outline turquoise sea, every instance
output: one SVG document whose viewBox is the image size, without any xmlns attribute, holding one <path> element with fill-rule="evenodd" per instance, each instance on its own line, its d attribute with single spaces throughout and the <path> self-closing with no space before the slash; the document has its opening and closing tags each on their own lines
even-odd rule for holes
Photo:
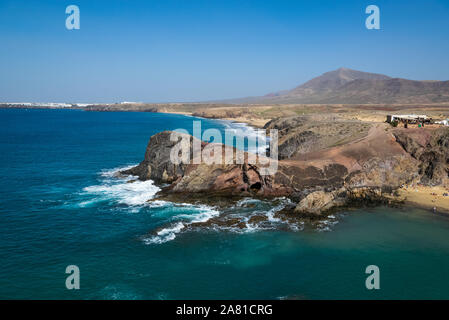
<svg viewBox="0 0 449 320">
<path fill-rule="evenodd" d="M 87 112 L 76 110 L 19 110 L 1 109 L 0 114 L 0 281 L 0 299 L 393 299 L 449 299 L 449 219 L 417 208 L 390 208 L 382 207 L 353 210 L 336 214 L 315 227 L 300 224 L 286 225 L 274 218 L 273 213 L 284 206 L 287 199 L 279 199 L 273 202 L 245 199 L 225 209 L 202 205 L 176 204 L 161 201 L 149 202 L 159 188 L 150 181 L 128 183 L 133 177 L 117 178 L 113 175 L 118 169 L 137 164 L 142 160 L 150 136 L 164 130 L 183 128 L 191 131 L 193 118 L 179 115 L 140 113 Z M 247 223 L 245 229 L 219 228 L 188 228 L 190 223 L 224 215 L 239 217 L 244 222 L 255 213 L 269 216 L 268 222 L 258 225 Z M 380 269 L 380 290 L 366 290 L 365 285 L 365 267 L 376 264 Z M 80 290 L 66 290 L 67 265 L 77 265 L 80 270 Z M 239 126 L 227 122 L 201 119 L 203 129 L 212 128 L 224 129 Z"/>
</svg>

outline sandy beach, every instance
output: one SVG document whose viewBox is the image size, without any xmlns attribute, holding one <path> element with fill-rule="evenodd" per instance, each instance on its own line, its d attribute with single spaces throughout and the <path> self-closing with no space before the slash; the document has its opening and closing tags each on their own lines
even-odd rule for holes
<svg viewBox="0 0 449 320">
<path fill-rule="evenodd" d="M 406 204 L 411 205 L 417 206 L 434 211 L 434 210 L 439 213 L 449 214 L 449 192 L 449 188 L 445 188 L 441 186 L 432 187 L 424 186 L 405 186 L 397 190 L 398 194 L 398 199 L 405 202 Z M 444 196 L 446 193 L 448 196 Z"/>
</svg>

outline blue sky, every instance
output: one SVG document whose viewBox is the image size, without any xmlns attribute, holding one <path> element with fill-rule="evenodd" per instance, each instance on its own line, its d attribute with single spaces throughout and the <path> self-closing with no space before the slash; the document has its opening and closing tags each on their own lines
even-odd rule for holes
<svg viewBox="0 0 449 320">
<path fill-rule="evenodd" d="M 170 101 L 195 101 L 260 95 L 279 90 L 292 88 L 324 72 L 343 67 L 419 80 L 449 80 L 449 0 L 437 0 L 310 1 L 180 0 L 157 0 L 138 1 L 60 0 L 46 1 L 0 0 L 0 101 L 116 102 L 123 101 L 165 102 Z M 365 25 L 365 8 L 372 3 L 380 7 L 381 13 L 381 30 L 366 30 Z M 81 29 L 68 31 L 65 27 L 65 8 L 72 4 L 78 5 L 81 13 Z"/>
</svg>

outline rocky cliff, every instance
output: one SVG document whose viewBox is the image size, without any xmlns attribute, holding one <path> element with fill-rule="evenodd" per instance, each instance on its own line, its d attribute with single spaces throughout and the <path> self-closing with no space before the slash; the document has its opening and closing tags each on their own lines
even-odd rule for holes
<svg viewBox="0 0 449 320">
<path fill-rule="evenodd" d="M 300 118 L 272 122 L 266 127 L 279 129 L 281 138 L 280 149 L 293 151 L 284 153 L 278 164 L 277 171 L 271 175 L 261 175 L 261 164 L 249 164 L 248 159 L 249 153 L 244 153 L 244 161 L 240 164 L 235 164 L 236 150 L 228 146 L 207 143 L 196 140 L 203 154 L 210 147 L 216 152 L 222 152 L 223 162 L 217 164 L 195 163 L 192 150 L 195 138 L 188 135 L 179 134 L 178 140 L 172 141 L 171 132 L 165 131 L 152 136 L 148 144 L 144 160 L 137 166 L 122 173 L 135 175 L 144 180 L 151 179 L 158 183 L 169 184 L 161 193 L 174 195 L 178 194 L 197 195 L 206 199 L 208 195 L 270 197 L 287 196 L 296 203 L 295 214 L 312 217 L 318 217 L 336 207 L 361 203 L 370 203 L 389 202 L 393 191 L 402 185 L 417 182 L 430 185 L 447 183 L 449 170 L 449 133 L 447 129 L 439 130 L 397 129 L 390 132 L 385 124 L 369 127 L 369 132 L 351 137 L 344 145 L 328 146 L 329 142 L 322 142 L 325 148 L 313 147 L 306 152 L 303 145 L 309 143 L 302 132 L 313 130 Z M 190 150 L 189 163 L 174 164 L 170 159 L 170 151 L 181 141 L 188 141 Z M 233 155 L 234 164 L 224 164 L 224 155 L 230 149 Z M 316 135 L 322 137 L 327 134 L 325 130 L 316 129 Z M 339 130 L 346 136 L 345 124 Z M 298 128 L 305 125 L 302 131 Z M 356 125 L 356 132 L 360 131 Z"/>
<path fill-rule="evenodd" d="M 418 129 L 402 130 L 397 130 L 394 134 L 398 143 L 415 159 L 419 162 L 417 173 L 420 183 L 431 186 L 444 185 L 449 185 L 449 129 L 445 128 L 441 128 L 434 131 Z"/>
<path fill-rule="evenodd" d="M 211 145 L 184 134 L 178 134 L 178 139 L 173 142 L 170 138 L 172 132 L 164 131 L 151 137 L 147 147 L 144 160 L 137 166 L 129 170 L 123 171 L 124 174 L 130 174 L 138 176 L 142 180 L 151 179 L 158 183 L 170 183 L 170 187 L 164 192 L 177 193 L 199 193 L 203 194 L 210 193 L 226 195 L 247 195 L 272 196 L 287 195 L 291 193 L 292 188 L 275 182 L 274 176 L 262 176 L 261 171 L 261 165 L 248 163 L 248 153 L 244 153 L 243 163 L 238 164 L 236 160 L 237 155 L 235 148 L 219 145 L 217 150 L 222 151 L 222 162 L 218 164 L 207 164 L 202 161 L 195 161 L 193 154 L 193 146 L 195 139 L 201 147 L 202 155 L 206 152 L 205 148 Z M 173 164 L 170 158 L 170 153 L 174 146 L 184 139 L 189 142 L 190 154 L 188 163 Z M 231 152 L 234 161 L 230 164 L 225 163 L 226 152 Z"/>
</svg>

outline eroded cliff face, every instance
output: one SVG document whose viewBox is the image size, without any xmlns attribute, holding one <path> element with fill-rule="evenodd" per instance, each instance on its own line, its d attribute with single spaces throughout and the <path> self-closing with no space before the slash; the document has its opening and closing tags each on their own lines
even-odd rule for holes
<svg viewBox="0 0 449 320">
<path fill-rule="evenodd" d="M 397 141 L 404 149 L 408 153 L 419 162 L 417 174 L 420 183 L 430 186 L 445 185 L 449 185 L 449 128 L 441 128 L 433 131 L 420 129 L 398 130 L 394 133 Z"/>
<path fill-rule="evenodd" d="M 144 160 L 137 166 L 131 169 L 123 171 L 124 174 L 129 174 L 137 176 L 142 180 L 146 180 L 151 179 L 158 183 L 171 183 L 177 180 L 178 178 L 183 176 L 187 166 L 184 164 L 174 165 L 170 158 L 170 150 L 176 145 L 177 141 L 171 141 L 170 136 L 172 132 L 170 131 L 163 131 L 151 137 L 146 149 Z M 190 136 L 189 138 L 193 143 L 194 137 Z"/>
<path fill-rule="evenodd" d="M 157 183 L 170 183 L 170 187 L 164 190 L 170 193 L 202 193 L 206 196 L 207 194 L 238 195 L 246 195 L 250 194 L 271 197 L 287 195 L 293 191 L 291 187 L 276 182 L 273 176 L 265 176 L 261 174 L 261 165 L 248 163 L 248 153 L 244 152 L 244 162 L 239 164 L 236 158 L 236 149 L 228 146 L 217 145 L 222 154 L 222 162 L 218 164 L 207 164 L 200 160 L 195 162 L 193 147 L 195 139 L 200 147 L 201 153 L 209 152 L 204 149 L 212 146 L 191 136 L 183 134 L 178 134 L 179 138 L 173 142 L 170 138 L 172 132 L 166 131 L 152 136 L 148 144 L 144 160 L 137 166 L 122 173 L 136 175 L 142 180 L 152 179 Z M 190 155 L 188 163 L 174 164 L 170 157 L 171 151 L 183 138 L 190 142 Z M 224 163 L 226 154 L 233 154 L 233 160 L 231 164 Z M 210 155 L 215 152 L 211 149 Z"/>
<path fill-rule="evenodd" d="M 337 207 L 359 203 L 376 203 L 390 201 L 392 192 L 401 186 L 413 182 L 419 182 L 431 185 L 447 183 L 449 168 L 449 130 L 396 130 L 392 133 L 383 125 L 370 127 L 368 133 L 343 145 L 328 147 L 306 153 L 290 152 L 284 154 L 285 158 L 277 162 L 278 168 L 273 175 L 262 175 L 260 163 L 252 164 L 248 163 L 248 153 L 244 153 L 244 163 L 235 164 L 235 149 L 225 145 L 217 145 L 213 152 L 222 152 L 223 163 L 209 165 L 200 161 L 196 164 L 192 155 L 189 163 L 173 164 L 170 158 L 170 153 L 174 146 L 183 138 L 190 143 L 190 154 L 193 154 L 192 146 L 195 138 L 185 135 L 174 141 L 170 140 L 171 132 L 167 131 L 156 134 L 149 141 L 144 160 L 136 167 L 122 173 L 136 175 L 142 180 L 151 179 L 157 183 L 170 184 L 162 192 L 166 194 L 195 194 L 205 198 L 209 195 L 270 197 L 287 196 L 297 204 L 294 212 L 299 215 L 318 217 Z M 285 122 L 269 125 L 281 130 L 281 138 L 293 130 L 282 127 Z M 287 145 L 285 150 L 300 149 L 297 140 L 288 145 L 291 138 L 282 140 Z M 230 149 L 234 157 L 234 164 L 224 164 L 225 155 Z M 212 145 L 196 140 L 203 152 Z M 300 125 L 304 123 L 301 118 L 287 121 Z"/>
<path fill-rule="evenodd" d="M 302 216 L 313 217 L 319 217 L 336 208 L 344 206 L 366 205 L 373 204 L 390 203 L 392 192 L 403 185 L 412 182 L 417 176 L 417 161 L 406 155 L 396 155 L 385 159 L 375 158 L 365 161 L 362 165 L 362 169 L 353 171 L 346 174 L 342 173 L 333 179 L 339 178 L 343 180 L 341 183 L 330 183 L 303 188 L 305 197 L 300 199 L 294 211 Z"/>
</svg>

